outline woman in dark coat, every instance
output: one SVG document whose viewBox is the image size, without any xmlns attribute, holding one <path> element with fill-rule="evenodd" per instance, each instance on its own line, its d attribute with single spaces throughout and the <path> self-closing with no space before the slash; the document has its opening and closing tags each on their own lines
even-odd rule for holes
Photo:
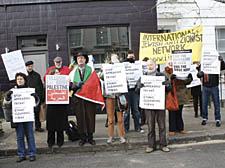
<svg viewBox="0 0 225 168">
<path fill-rule="evenodd" d="M 49 104 L 47 107 L 47 125 L 48 135 L 47 142 L 49 147 L 51 148 L 55 143 L 55 133 L 57 133 L 57 144 L 60 148 L 64 143 L 64 130 L 66 130 L 68 125 L 68 118 L 67 113 L 68 105 L 64 104 Z M 58 69 L 54 68 L 50 71 L 49 75 L 59 75 L 59 73 Z"/>
<path fill-rule="evenodd" d="M 11 121 L 11 127 L 16 129 L 17 146 L 18 160 L 17 158 L 16 162 L 21 162 L 25 160 L 26 160 L 26 156 L 25 139 L 27 140 L 28 148 L 27 152 L 28 152 L 30 162 L 31 161 L 35 161 L 36 159 L 36 148 L 34 135 L 33 130 L 33 121 L 21 122 L 13 123 L 15 122 Z M 17 73 L 15 77 L 16 83 L 16 85 L 14 89 L 21 89 L 28 88 L 27 81 L 27 76 L 23 73 Z M 11 91 L 8 91 L 4 99 L 4 104 L 7 105 L 11 104 L 12 103 L 12 99 L 11 95 L 13 94 L 13 90 L 9 90 Z M 34 96 L 36 101 L 36 105 L 39 104 L 38 96 L 34 93 L 32 93 L 31 96 Z"/>
</svg>

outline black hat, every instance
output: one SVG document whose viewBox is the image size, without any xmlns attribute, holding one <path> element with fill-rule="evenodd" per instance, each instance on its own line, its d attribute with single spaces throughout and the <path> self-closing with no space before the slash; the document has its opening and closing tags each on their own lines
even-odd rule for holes
<svg viewBox="0 0 225 168">
<path fill-rule="evenodd" d="M 35 63 L 32 61 L 27 61 L 25 64 L 25 66 L 33 65 Z"/>
<path fill-rule="evenodd" d="M 76 64 L 77 62 L 77 57 L 80 56 L 84 56 L 86 60 L 85 63 L 87 64 L 89 60 L 88 54 L 84 52 L 79 52 L 78 54 L 74 56 L 74 60 Z"/>
</svg>

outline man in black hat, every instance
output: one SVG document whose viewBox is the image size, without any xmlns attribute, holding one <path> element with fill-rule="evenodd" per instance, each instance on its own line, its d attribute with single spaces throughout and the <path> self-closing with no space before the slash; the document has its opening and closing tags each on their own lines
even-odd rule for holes
<svg viewBox="0 0 225 168">
<path fill-rule="evenodd" d="M 42 103 L 43 101 L 44 103 L 44 92 L 43 85 L 40 74 L 33 70 L 33 61 L 28 61 L 25 63 L 26 67 L 28 73 L 27 80 L 28 87 L 33 88 L 35 88 L 35 92 L 39 97 Z M 41 128 L 41 123 L 39 118 L 40 106 L 40 102 L 37 107 L 36 106 L 34 110 L 35 114 L 35 130 L 39 132 L 44 132 L 44 129 Z"/>
<path fill-rule="evenodd" d="M 73 96 L 73 102 L 75 106 L 76 111 L 76 115 L 78 127 L 78 132 L 80 135 L 80 139 L 79 145 L 82 146 L 88 141 L 91 145 L 95 145 L 95 141 L 93 139 L 93 134 L 95 131 L 95 124 L 96 108 L 96 104 L 86 100 L 80 98 L 75 96 Z M 76 92 L 82 89 L 83 84 L 84 84 L 91 75 L 92 73 L 92 69 L 91 67 L 87 65 L 89 59 L 87 54 L 81 52 L 76 55 L 74 59 L 78 66 L 78 67 L 73 70 L 69 75 L 70 79 L 72 83 L 72 87 Z"/>
</svg>

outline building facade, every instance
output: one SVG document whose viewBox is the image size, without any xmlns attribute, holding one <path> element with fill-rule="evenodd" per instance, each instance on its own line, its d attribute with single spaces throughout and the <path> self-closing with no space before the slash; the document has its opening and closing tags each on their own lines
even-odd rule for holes
<svg viewBox="0 0 225 168">
<path fill-rule="evenodd" d="M 191 28 L 195 27 L 199 25 L 203 25 L 203 48 L 215 50 L 216 49 L 219 53 L 225 60 L 225 13 L 224 11 L 225 5 L 224 1 L 220 0 L 172 0 L 174 1 L 168 0 L 158 0 L 157 5 L 157 10 L 158 28 L 160 32 L 170 32 L 182 30 Z"/>
<path fill-rule="evenodd" d="M 129 1 L 125 0 L 50 0 L 9 0 L 3 0 L 0 4 L 0 14 L 1 18 L 0 23 L 0 53 L 21 49 L 25 60 L 34 60 L 34 69 L 43 75 L 48 67 L 53 65 L 53 59 L 57 56 L 63 57 L 63 65 L 69 65 L 72 61 L 75 54 L 84 49 L 94 57 L 96 65 L 103 63 L 107 56 L 113 51 L 118 52 L 121 57 L 125 57 L 126 52 L 130 49 L 134 50 L 138 59 L 139 45 L 139 36 L 140 32 L 153 33 L 157 32 L 156 0 L 133 0 Z M 12 84 L 8 79 L 2 59 L 0 59 L 0 91 L 8 90 Z"/>
</svg>

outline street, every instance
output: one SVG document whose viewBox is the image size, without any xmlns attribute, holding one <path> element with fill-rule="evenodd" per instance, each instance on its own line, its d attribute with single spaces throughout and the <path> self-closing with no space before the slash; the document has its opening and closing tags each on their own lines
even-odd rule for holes
<svg viewBox="0 0 225 168">
<path fill-rule="evenodd" d="M 0 157 L 0 168 L 13 168 L 17 167 L 30 168 L 70 168 L 116 168 L 146 168 L 144 167 L 159 168 L 165 167 L 172 168 L 223 168 L 225 164 L 225 141 L 221 141 L 214 144 L 210 142 L 205 142 L 201 144 L 175 145 L 171 147 L 171 152 L 165 153 L 159 150 L 149 154 L 145 153 L 145 147 L 138 150 L 123 151 L 105 152 L 99 152 L 95 153 L 91 152 L 87 153 L 76 153 L 58 154 L 38 155 L 36 162 L 30 162 L 27 160 L 21 163 L 16 163 L 15 161 L 17 157 Z"/>
</svg>

